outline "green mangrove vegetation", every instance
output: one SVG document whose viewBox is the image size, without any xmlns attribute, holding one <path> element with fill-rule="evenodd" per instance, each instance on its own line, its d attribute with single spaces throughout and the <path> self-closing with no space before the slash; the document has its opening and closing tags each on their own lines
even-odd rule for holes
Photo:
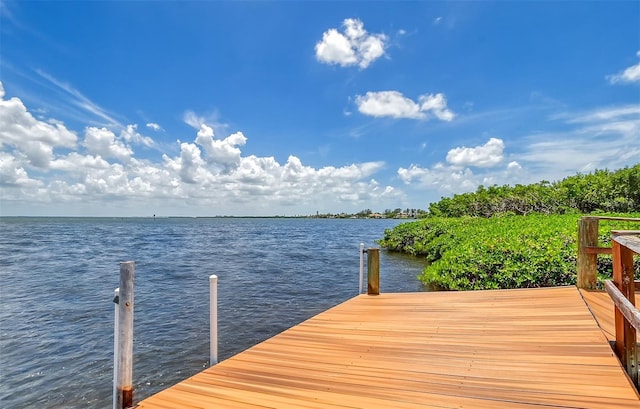
<svg viewBox="0 0 640 409">
<path fill-rule="evenodd" d="M 576 175 L 555 183 L 542 182 L 525 186 L 480 187 L 475 193 L 456 195 L 431 205 L 429 215 L 419 221 L 402 224 L 386 231 L 379 244 L 391 251 L 398 251 L 425 258 L 428 264 L 419 278 L 426 285 L 442 289 L 463 290 L 538 287 L 576 284 L 577 222 L 585 214 L 613 215 L 640 218 L 640 164 L 633 167 L 613 172 L 604 170 L 585 175 Z M 627 221 L 601 220 L 599 224 L 600 246 L 610 246 L 611 230 L 640 230 L 640 223 Z M 598 266 L 599 282 L 611 276 L 611 256 L 600 255 Z M 640 277 L 640 263 L 636 262 L 636 275 Z"/>
<path fill-rule="evenodd" d="M 640 164 L 615 171 L 599 170 L 589 174 L 580 174 L 552 183 L 545 181 L 529 185 L 479 187 L 475 192 L 454 195 L 450 198 L 443 198 L 438 202 L 430 204 L 428 216 L 459 217 L 465 216 L 488 217 L 504 214 L 526 215 L 530 213 L 552 214 L 606 212 L 624 213 L 629 212 L 640 212 Z"/>
</svg>

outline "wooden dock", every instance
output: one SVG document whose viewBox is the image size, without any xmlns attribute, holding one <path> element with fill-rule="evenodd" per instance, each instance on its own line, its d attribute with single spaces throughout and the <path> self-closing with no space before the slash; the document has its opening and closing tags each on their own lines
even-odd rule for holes
<svg viewBox="0 0 640 409">
<path fill-rule="evenodd" d="M 139 403 L 140 409 L 165 408 L 381 408 L 608 408 L 613 409 L 640 408 L 639 396 L 615 355 L 580 291 L 574 287 L 461 292 L 396 293 L 374 296 L 360 295 L 316 316 Z"/>
</svg>

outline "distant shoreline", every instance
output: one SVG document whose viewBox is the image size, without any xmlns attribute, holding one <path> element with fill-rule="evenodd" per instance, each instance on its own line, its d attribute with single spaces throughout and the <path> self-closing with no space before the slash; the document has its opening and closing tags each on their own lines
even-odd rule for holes
<svg viewBox="0 0 640 409">
<path fill-rule="evenodd" d="M 343 217 L 309 216 L 30 216 L 26 215 L 14 216 L 8 216 L 0 215 L 0 219 L 151 219 L 160 219 L 164 220 L 169 219 L 345 219 L 350 220 L 354 219 L 361 220 L 380 220 L 384 219 L 401 220 L 418 220 L 413 218 L 406 218 L 396 217 L 392 218 L 380 217 L 359 217 L 355 216 Z"/>
</svg>

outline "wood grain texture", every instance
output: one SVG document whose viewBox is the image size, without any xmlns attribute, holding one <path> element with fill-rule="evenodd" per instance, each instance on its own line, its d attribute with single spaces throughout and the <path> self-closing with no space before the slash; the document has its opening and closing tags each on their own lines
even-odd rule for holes
<svg viewBox="0 0 640 409">
<path fill-rule="evenodd" d="M 138 408 L 327 408 L 536 408 L 640 408 L 639 397 L 577 289 L 573 287 L 461 292 L 382 294 L 376 297 L 361 295 L 351 299 L 141 402 Z"/>
</svg>

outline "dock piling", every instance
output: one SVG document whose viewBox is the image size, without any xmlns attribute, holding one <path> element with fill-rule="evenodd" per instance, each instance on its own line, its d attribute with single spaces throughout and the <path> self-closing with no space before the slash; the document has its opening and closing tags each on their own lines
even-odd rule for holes
<svg viewBox="0 0 640 409">
<path fill-rule="evenodd" d="M 113 298 L 114 306 L 114 356 L 113 379 L 113 396 L 112 409 L 118 409 L 117 404 L 117 396 L 118 374 L 118 361 L 119 357 L 118 346 L 119 322 L 119 288 L 114 289 L 114 300 Z"/>
<path fill-rule="evenodd" d="M 380 280 L 379 261 L 379 248 L 370 248 L 367 250 L 368 272 L 368 288 L 367 295 L 379 295 Z"/>
<path fill-rule="evenodd" d="M 360 257 L 359 284 L 359 288 L 358 295 L 362 294 L 363 281 L 364 269 L 364 243 L 360 243 L 359 252 Z"/>
<path fill-rule="evenodd" d="M 210 290 L 210 357 L 209 364 L 212 366 L 218 363 L 218 333 L 217 310 L 217 287 L 218 277 L 214 275 L 209 276 Z"/>
<path fill-rule="evenodd" d="M 125 409 L 133 406 L 133 382 L 132 378 L 133 356 L 133 321 L 134 299 L 134 285 L 135 265 L 134 261 L 120 262 L 120 282 L 118 302 L 118 313 L 117 322 L 118 324 L 117 355 L 116 409 Z"/>
</svg>

